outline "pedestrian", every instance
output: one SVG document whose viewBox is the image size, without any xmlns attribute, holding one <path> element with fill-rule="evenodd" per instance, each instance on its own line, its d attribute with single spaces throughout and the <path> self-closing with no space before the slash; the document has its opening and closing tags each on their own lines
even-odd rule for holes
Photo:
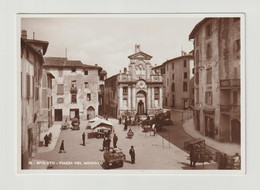
<svg viewBox="0 0 260 190">
<path fill-rule="evenodd" d="M 124 125 L 124 129 L 126 132 L 128 125 L 127 127 L 128 123 L 127 125 L 127 120 L 126 118 Z"/>
<path fill-rule="evenodd" d="M 103 139 L 103 145 L 102 143 L 103 147 L 102 151 L 106 150 L 106 141 L 107 143 L 105 136 Z"/>
<path fill-rule="evenodd" d="M 83 146 L 85 146 L 85 132 L 83 132 L 82 137 L 83 142 Z"/>
<path fill-rule="evenodd" d="M 63 153 L 61 152 L 65 153 L 64 145 L 64 141 L 63 139 L 60 147 L 59 153 Z"/>
<path fill-rule="evenodd" d="M 222 165 L 223 164 L 222 170 L 223 169 L 227 169 L 228 159 L 226 154 L 224 154 L 223 159 Z"/>
<path fill-rule="evenodd" d="M 117 144 L 118 138 L 116 134 L 114 134 L 113 141 L 113 147 L 116 148 L 117 148 Z"/>
<path fill-rule="evenodd" d="M 219 155 L 218 164 L 218 169 L 223 169 L 223 154 L 221 154 Z"/>
<path fill-rule="evenodd" d="M 48 147 L 49 142 L 49 138 L 47 134 L 46 134 L 44 138 L 46 148 L 47 147 Z"/>
<path fill-rule="evenodd" d="M 196 149 L 198 148 L 196 146 L 192 146 L 190 152 L 190 165 L 191 167 L 195 167 L 196 166 L 197 158 Z"/>
<path fill-rule="evenodd" d="M 49 133 L 48 137 L 49 139 L 49 143 L 51 143 L 52 137 L 52 133 Z"/>
<path fill-rule="evenodd" d="M 121 124 L 122 120 L 120 116 L 119 120 L 119 124 Z"/>
<path fill-rule="evenodd" d="M 233 169 L 240 169 L 240 157 L 238 153 L 237 152 L 233 158 Z"/>
<path fill-rule="evenodd" d="M 129 151 L 130 157 L 131 155 L 131 163 L 134 164 L 135 164 L 135 153 L 134 146 L 131 146 L 131 149 Z"/>
<path fill-rule="evenodd" d="M 107 147 L 108 152 L 110 150 L 110 146 L 111 140 L 110 138 L 107 138 L 107 145 L 106 143 Z"/>
</svg>

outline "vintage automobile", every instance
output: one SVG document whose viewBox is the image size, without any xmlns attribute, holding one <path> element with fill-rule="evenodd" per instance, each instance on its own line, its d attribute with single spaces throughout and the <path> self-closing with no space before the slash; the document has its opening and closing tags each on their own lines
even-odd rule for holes
<svg viewBox="0 0 260 190">
<path fill-rule="evenodd" d="M 78 118 L 74 118 L 74 120 L 73 118 L 71 124 L 72 126 L 72 130 L 80 130 L 80 122 Z"/>
<path fill-rule="evenodd" d="M 112 148 L 108 151 L 104 152 L 103 156 L 105 161 L 105 164 L 109 167 L 107 168 L 116 167 L 123 167 L 126 156 L 125 155 L 120 148 Z"/>
</svg>

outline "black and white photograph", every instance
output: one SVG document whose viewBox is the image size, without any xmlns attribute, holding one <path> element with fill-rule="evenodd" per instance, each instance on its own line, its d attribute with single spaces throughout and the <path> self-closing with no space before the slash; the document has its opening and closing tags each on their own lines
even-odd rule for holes
<svg viewBox="0 0 260 190">
<path fill-rule="evenodd" d="M 202 15 L 188 14 L 110 14 L 52 15 L 22 14 L 17 17 L 18 26 L 17 30 L 18 52 L 17 66 L 18 116 L 18 171 L 62 170 L 104 170 L 108 171 L 121 170 L 158 170 L 162 171 L 189 170 L 195 171 L 214 170 L 243 172 L 245 165 L 245 98 L 244 91 L 245 87 L 244 36 L 244 14 L 206 14 Z"/>
</svg>

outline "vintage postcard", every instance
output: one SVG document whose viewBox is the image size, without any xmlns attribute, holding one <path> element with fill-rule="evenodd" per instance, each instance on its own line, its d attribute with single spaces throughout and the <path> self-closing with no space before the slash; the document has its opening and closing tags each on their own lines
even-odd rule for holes
<svg viewBox="0 0 260 190">
<path fill-rule="evenodd" d="M 245 170 L 245 58 L 244 54 L 245 24 L 243 14 L 95 14 L 61 15 L 19 14 L 17 18 L 17 55 L 18 127 L 18 172 L 23 173 L 29 172 L 56 171 L 97 173 L 108 172 L 181 173 L 232 173 L 243 174 Z"/>
</svg>

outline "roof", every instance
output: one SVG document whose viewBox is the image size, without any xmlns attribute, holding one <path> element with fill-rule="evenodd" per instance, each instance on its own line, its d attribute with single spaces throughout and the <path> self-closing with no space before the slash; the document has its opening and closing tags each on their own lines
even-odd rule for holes
<svg viewBox="0 0 260 190">
<path fill-rule="evenodd" d="M 192 39 L 194 39 L 195 35 L 199 29 L 200 29 L 202 25 L 208 21 L 208 20 L 212 18 L 205 18 L 199 22 L 193 29 L 189 36 L 189 40 Z"/>
<path fill-rule="evenodd" d="M 44 41 L 32 39 L 22 39 L 29 43 L 34 44 L 38 44 L 42 45 L 43 50 L 43 54 L 44 56 L 47 50 L 47 46 L 48 48 L 49 42 L 48 41 Z"/>
<path fill-rule="evenodd" d="M 193 58 L 193 56 L 188 54 L 189 55 L 180 56 L 166 61 L 160 65 L 158 66 L 152 68 L 155 69 L 156 69 L 161 67 L 167 63 L 170 62 L 183 58 Z"/>
<path fill-rule="evenodd" d="M 69 60 L 65 57 L 44 57 L 44 66 L 47 67 L 73 67 L 85 69 L 96 69 L 100 71 L 102 70 L 102 67 L 95 65 L 88 65 L 84 64 L 79 60 Z"/>
<path fill-rule="evenodd" d="M 47 75 L 51 77 L 51 78 L 55 78 L 53 74 L 49 72 L 47 72 Z"/>
<path fill-rule="evenodd" d="M 137 58 L 141 56 L 142 56 L 146 59 L 150 60 L 150 59 L 153 57 L 141 51 L 138 52 L 127 57 L 130 59 Z"/>
<path fill-rule="evenodd" d="M 45 62 L 44 61 L 43 55 L 42 55 L 41 51 L 37 50 L 36 48 L 31 45 L 33 44 L 31 44 L 25 39 L 21 38 L 21 47 L 29 48 L 38 58 L 41 63 Z"/>
<path fill-rule="evenodd" d="M 107 120 L 98 118 L 97 120 L 92 123 L 91 124 L 91 128 L 94 129 L 102 125 L 102 126 L 106 127 L 110 127 L 108 128 L 112 129 L 112 125 L 113 126 L 111 122 Z"/>
</svg>

